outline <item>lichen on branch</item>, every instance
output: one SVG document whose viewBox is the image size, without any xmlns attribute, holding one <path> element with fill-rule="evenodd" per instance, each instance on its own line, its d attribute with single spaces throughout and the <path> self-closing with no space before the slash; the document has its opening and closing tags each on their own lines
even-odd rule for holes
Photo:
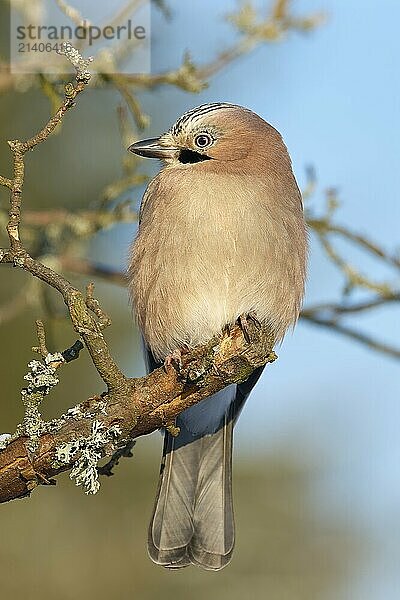
<svg viewBox="0 0 400 600">
<path fill-rule="evenodd" d="M 172 422 L 180 412 L 230 384 L 245 382 L 254 370 L 276 360 L 273 350 L 274 338 L 268 329 L 249 322 L 248 327 L 249 341 L 246 340 L 240 327 L 236 326 L 203 346 L 183 355 L 181 369 L 177 370 L 172 366 L 167 369 L 159 368 L 146 377 L 127 380 L 130 392 L 122 395 L 115 389 L 85 400 L 57 419 L 46 423 L 34 453 L 29 450 L 29 438 L 25 435 L 4 439 L 5 447 L 0 452 L 0 503 L 28 495 L 36 486 L 54 483 L 53 478 L 62 471 L 74 469 L 73 476 L 78 484 L 82 484 L 85 490 L 92 493 L 98 489 L 98 480 L 93 470 L 99 459 L 114 454 L 115 450 L 125 446 L 128 441 L 149 433 Z"/>
</svg>

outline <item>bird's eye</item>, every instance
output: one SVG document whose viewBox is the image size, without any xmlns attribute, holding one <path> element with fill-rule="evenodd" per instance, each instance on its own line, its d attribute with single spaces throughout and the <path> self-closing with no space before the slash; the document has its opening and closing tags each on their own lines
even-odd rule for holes
<svg viewBox="0 0 400 600">
<path fill-rule="evenodd" d="M 208 134 L 204 133 L 198 135 L 194 138 L 194 142 L 197 147 L 201 148 L 205 148 L 210 145 L 213 141 L 212 137 Z"/>
</svg>

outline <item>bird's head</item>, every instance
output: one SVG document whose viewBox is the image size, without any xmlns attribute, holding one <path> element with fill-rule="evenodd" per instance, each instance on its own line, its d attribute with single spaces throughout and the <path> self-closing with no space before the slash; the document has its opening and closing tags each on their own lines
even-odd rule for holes
<svg viewBox="0 0 400 600">
<path fill-rule="evenodd" d="M 248 109 L 228 103 L 209 103 L 192 109 L 183 114 L 168 131 L 159 137 L 136 142 L 128 148 L 131 152 L 143 157 L 160 159 L 169 167 L 192 167 L 210 170 L 220 167 L 224 164 L 231 167 L 237 167 L 249 158 L 255 164 L 267 155 L 274 156 L 277 149 L 286 156 L 286 149 L 278 132 L 260 117 Z"/>
</svg>

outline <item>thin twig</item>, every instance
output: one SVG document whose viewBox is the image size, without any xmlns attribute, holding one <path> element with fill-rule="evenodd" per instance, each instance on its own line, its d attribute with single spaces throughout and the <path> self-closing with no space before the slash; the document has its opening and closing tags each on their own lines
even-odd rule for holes
<svg viewBox="0 0 400 600">
<path fill-rule="evenodd" d="M 99 325 L 101 329 L 104 329 L 111 325 L 111 319 L 107 314 L 101 307 L 98 301 L 94 296 L 94 282 L 89 282 L 86 287 L 86 306 L 95 314 L 99 321 Z"/>
<path fill-rule="evenodd" d="M 309 218 L 308 221 L 309 226 L 315 231 L 320 234 L 326 235 L 331 234 L 337 234 L 363 248 L 373 255 L 381 259 L 395 267 L 400 269 L 400 259 L 388 253 L 382 248 L 364 236 L 356 233 L 344 226 L 336 224 L 326 219 L 321 219 Z"/>
<path fill-rule="evenodd" d="M 12 180 L 7 178 L 0 175 L 0 185 L 6 187 L 7 187 L 10 189 L 12 188 L 12 184 L 13 184 Z"/>
<path fill-rule="evenodd" d="M 315 315 L 309 314 L 305 314 L 301 317 L 308 322 L 330 330 L 330 331 L 338 333 L 353 340 L 354 340 L 371 349 L 377 351 L 393 358 L 400 359 L 400 348 L 388 344 L 380 341 L 368 335 L 332 319 L 324 319 Z"/>
<path fill-rule="evenodd" d="M 342 304 L 326 303 L 317 305 L 305 306 L 302 311 L 302 316 L 312 316 L 321 313 L 329 314 L 333 316 L 338 315 L 342 315 L 363 312 L 386 305 L 386 304 L 394 302 L 400 302 L 400 293 L 396 293 L 391 296 L 378 296 L 363 302 Z"/>
<path fill-rule="evenodd" d="M 46 344 L 46 338 L 44 326 L 43 322 L 40 320 L 36 320 L 36 324 L 37 336 L 39 345 L 36 347 L 32 347 L 32 351 L 40 354 L 44 359 L 49 353 Z"/>
</svg>

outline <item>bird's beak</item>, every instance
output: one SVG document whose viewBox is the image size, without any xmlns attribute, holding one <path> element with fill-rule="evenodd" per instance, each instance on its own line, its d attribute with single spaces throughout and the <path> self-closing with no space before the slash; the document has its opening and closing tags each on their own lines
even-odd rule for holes
<svg viewBox="0 0 400 600">
<path fill-rule="evenodd" d="M 152 138 L 145 140 L 139 141 L 134 143 L 128 147 L 129 151 L 143 157 L 148 158 L 166 159 L 174 157 L 178 149 L 175 147 L 169 147 L 161 144 L 160 138 Z"/>
</svg>

